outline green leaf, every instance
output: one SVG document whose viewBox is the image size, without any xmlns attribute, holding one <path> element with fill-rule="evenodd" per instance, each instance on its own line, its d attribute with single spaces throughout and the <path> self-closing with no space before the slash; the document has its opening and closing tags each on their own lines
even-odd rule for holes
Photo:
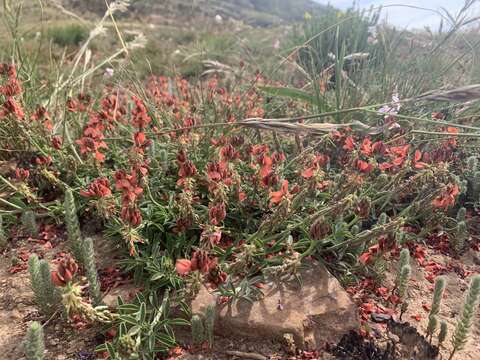
<svg viewBox="0 0 480 360">
<path fill-rule="evenodd" d="M 176 319 L 170 319 L 169 321 L 169 325 L 189 326 L 190 324 L 191 323 L 187 320 L 179 318 L 174 318 Z"/>
<path fill-rule="evenodd" d="M 133 337 L 134 336 L 140 332 L 141 328 L 141 327 L 142 326 L 137 325 L 133 326 L 133 327 L 129 329 L 128 334 Z"/>
<path fill-rule="evenodd" d="M 137 318 L 138 320 L 141 324 L 145 322 L 146 320 L 146 303 L 144 302 L 142 302 L 140 306 L 140 310 Z"/>
<path fill-rule="evenodd" d="M 112 359 L 116 359 L 116 353 L 114 348 L 112 344 L 112 343 L 109 342 L 105 344 L 108 352 L 109 354 L 109 358 Z"/>
<path fill-rule="evenodd" d="M 126 323 L 121 323 L 119 327 L 119 332 L 118 336 L 121 337 L 127 333 L 127 328 L 125 324 Z"/>
<path fill-rule="evenodd" d="M 164 278 L 164 274 L 159 272 L 151 276 L 151 281 L 154 281 L 159 280 L 163 278 Z"/>
<path fill-rule="evenodd" d="M 260 89 L 268 94 L 275 96 L 286 97 L 294 100 L 298 100 L 306 102 L 312 105 L 316 105 L 317 101 L 315 97 L 311 94 L 305 91 L 299 89 L 283 87 L 261 86 Z"/>
</svg>

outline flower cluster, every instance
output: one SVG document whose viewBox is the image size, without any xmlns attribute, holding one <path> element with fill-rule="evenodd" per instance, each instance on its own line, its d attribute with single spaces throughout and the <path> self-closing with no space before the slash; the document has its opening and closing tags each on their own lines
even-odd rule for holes
<svg viewBox="0 0 480 360">
<path fill-rule="evenodd" d="M 17 74 L 15 65 L 5 64 L 0 64 L 0 75 L 6 79 L 4 85 L 0 86 L 0 94 L 4 96 L 5 100 L 1 109 L 0 110 L 0 119 L 2 119 L 10 115 L 11 115 L 18 120 L 22 120 L 26 117 L 23 108 L 14 97 L 22 94 L 22 89 L 21 84 L 17 77 Z"/>
<path fill-rule="evenodd" d="M 78 266 L 74 259 L 70 256 L 66 256 L 58 263 L 57 270 L 51 272 L 52 282 L 57 286 L 65 287 L 74 277 L 78 270 Z"/>
</svg>

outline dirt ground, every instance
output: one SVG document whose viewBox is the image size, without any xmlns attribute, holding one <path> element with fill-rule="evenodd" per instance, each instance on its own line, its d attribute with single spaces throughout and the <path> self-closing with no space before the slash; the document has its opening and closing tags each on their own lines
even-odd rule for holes
<svg viewBox="0 0 480 360">
<path fill-rule="evenodd" d="M 40 239 L 22 238 L 11 245 L 10 249 L 4 252 L 0 258 L 0 359 L 24 359 L 22 341 L 29 323 L 35 320 L 44 323 L 46 348 L 45 359 L 50 360 L 80 359 L 86 360 L 95 358 L 94 350 L 99 341 L 96 337 L 100 328 L 84 328 L 80 330 L 68 324 L 58 315 L 48 319 L 39 314 L 34 304 L 27 267 L 28 256 L 34 252 L 50 261 L 62 254 L 65 246 L 65 240 L 62 232 L 46 228 L 40 234 Z M 446 359 L 451 350 L 450 339 L 460 312 L 470 276 L 475 273 L 480 273 L 480 263 L 479 252 L 471 249 L 461 259 L 455 259 L 433 247 L 425 246 L 419 256 L 412 255 L 412 276 L 409 287 L 410 303 L 408 310 L 402 319 L 417 328 L 420 334 L 425 335 L 433 289 L 433 280 L 435 276 L 444 275 L 448 281 L 440 313 L 440 319 L 447 321 L 449 333 L 444 345 L 440 350 L 441 358 Z M 170 358 L 185 359 L 236 359 L 247 358 L 264 360 L 269 359 L 334 359 L 332 355 L 321 352 L 298 352 L 294 355 L 289 349 L 286 343 L 269 342 L 262 339 L 232 339 L 216 337 L 213 351 L 193 349 L 189 346 L 189 333 L 178 333 L 178 340 L 182 346 L 172 351 Z M 465 349 L 457 354 L 456 359 L 475 360 L 480 358 L 480 317 L 478 313 L 470 340 Z M 387 289 L 392 289 L 396 265 L 396 256 L 387 254 L 388 270 L 383 284 Z M 101 243 L 98 252 L 99 258 L 104 259 L 100 265 L 101 269 L 112 265 L 111 246 Z M 378 324 L 368 321 L 375 334 L 379 343 L 387 338 L 385 324 Z M 370 293 L 365 295 L 373 302 L 386 305 L 380 297 Z M 354 297 L 360 310 L 365 298 Z M 435 336 L 432 344 L 436 344 Z"/>
<path fill-rule="evenodd" d="M 85 360 L 93 358 L 95 330 L 91 329 L 84 329 L 81 334 L 74 328 L 65 324 L 57 313 L 53 318 L 47 319 L 39 314 L 34 303 L 33 293 L 30 287 L 30 281 L 28 271 L 26 267 L 26 262 L 31 251 L 36 251 L 51 260 L 61 248 L 51 249 L 45 249 L 45 245 L 27 241 L 18 244 L 18 248 L 14 249 L 0 259 L 0 359 L 24 359 L 23 339 L 30 322 L 39 321 L 44 324 L 46 353 L 45 351 L 45 359 L 52 360 L 81 359 Z"/>
</svg>

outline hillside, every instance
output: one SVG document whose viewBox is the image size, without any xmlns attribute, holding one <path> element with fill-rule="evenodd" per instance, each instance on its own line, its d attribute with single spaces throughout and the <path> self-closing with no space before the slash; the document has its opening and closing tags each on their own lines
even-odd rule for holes
<svg viewBox="0 0 480 360">
<path fill-rule="evenodd" d="M 326 7 L 309 0 L 189 0 L 179 0 L 175 1 L 163 0 L 131 0 L 131 7 L 135 16 L 142 17 L 153 15 L 175 20 L 196 18 L 204 16 L 214 16 L 218 14 L 224 17 L 229 17 L 238 20 L 242 20 L 251 25 L 263 26 L 267 26 L 287 21 L 288 22 L 301 20 L 306 12 L 322 12 Z M 62 5 L 80 11 L 86 11 L 99 14 L 104 12 L 105 2 L 102 0 L 64 0 Z"/>
</svg>

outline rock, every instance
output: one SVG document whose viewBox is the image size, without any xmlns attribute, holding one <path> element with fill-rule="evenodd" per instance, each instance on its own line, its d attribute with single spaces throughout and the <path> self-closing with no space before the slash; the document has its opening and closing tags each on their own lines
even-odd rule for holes
<svg viewBox="0 0 480 360">
<path fill-rule="evenodd" d="M 372 321 L 376 322 L 377 323 L 385 323 L 392 319 L 392 316 L 388 314 L 376 313 L 372 313 L 371 316 Z"/>
<path fill-rule="evenodd" d="M 298 281 L 284 282 L 273 281 L 271 286 L 264 290 L 264 298 L 259 301 L 253 303 L 243 300 L 217 306 L 217 319 L 214 330 L 220 335 L 231 335 L 282 341 L 284 334 L 291 333 L 298 348 L 318 348 L 326 342 L 337 342 L 346 332 L 359 327 L 359 322 L 356 307 L 339 283 L 322 265 L 315 264 L 307 269 L 301 271 L 302 287 Z M 203 287 L 191 304 L 192 314 L 203 314 L 207 306 L 216 302 L 216 296 Z"/>
<path fill-rule="evenodd" d="M 136 292 L 135 291 L 135 288 L 133 284 L 126 284 L 115 288 L 113 288 L 104 296 L 103 301 L 109 308 L 113 309 L 117 307 L 117 297 L 120 296 L 124 301 L 128 301 L 131 297 L 132 293 Z"/>
<path fill-rule="evenodd" d="M 19 310 L 15 309 L 13 309 L 10 314 L 10 317 L 15 320 L 21 320 L 23 319 L 23 315 Z"/>
</svg>

